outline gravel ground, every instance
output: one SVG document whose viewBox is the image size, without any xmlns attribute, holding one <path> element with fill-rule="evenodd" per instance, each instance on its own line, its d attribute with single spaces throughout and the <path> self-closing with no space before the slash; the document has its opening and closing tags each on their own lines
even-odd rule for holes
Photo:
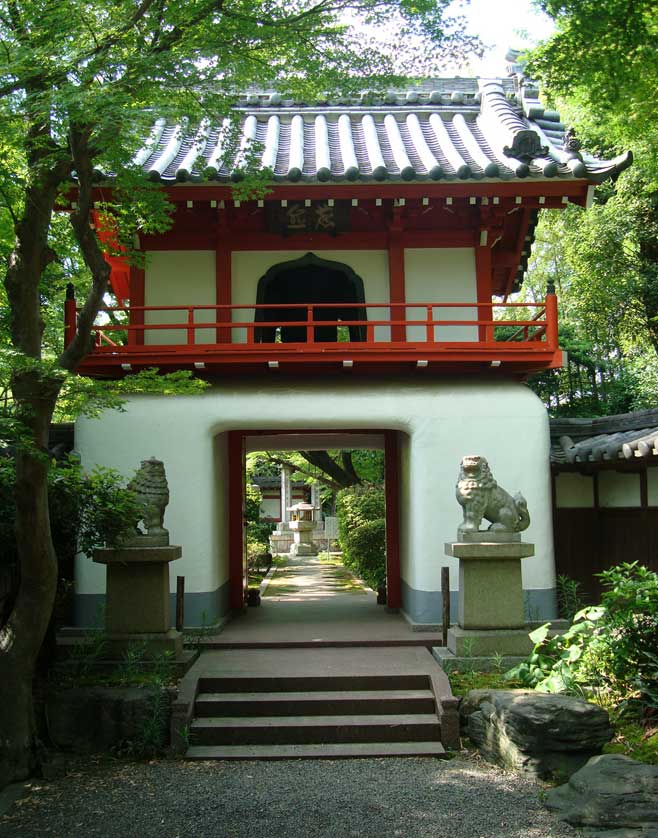
<svg viewBox="0 0 658 838">
<path fill-rule="evenodd" d="M 473 757 L 458 757 L 450 761 L 427 759 L 370 759 L 334 761 L 239 762 L 195 763 L 179 761 L 155 761 L 150 763 L 80 760 L 70 763 L 68 774 L 60 780 L 33 782 L 29 794 L 0 819 L 0 836 L 10 838 L 113 836 L 120 838 L 203 838 L 209 836 L 262 838 L 333 836 L 344 838 L 355 836 L 429 838 L 567 838 L 581 833 L 555 819 L 541 804 L 541 787 L 516 775 L 505 773 Z"/>
</svg>

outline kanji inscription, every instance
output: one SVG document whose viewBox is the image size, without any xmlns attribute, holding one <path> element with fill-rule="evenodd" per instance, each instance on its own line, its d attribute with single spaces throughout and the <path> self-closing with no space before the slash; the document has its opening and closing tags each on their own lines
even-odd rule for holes
<svg viewBox="0 0 658 838">
<path fill-rule="evenodd" d="M 337 201 L 331 205 L 326 201 L 313 201 L 307 206 L 305 201 L 291 201 L 285 206 L 274 204 L 268 204 L 267 219 L 268 231 L 287 235 L 302 232 L 308 233 L 319 232 L 334 234 L 349 229 L 349 203 L 342 201 Z"/>
</svg>

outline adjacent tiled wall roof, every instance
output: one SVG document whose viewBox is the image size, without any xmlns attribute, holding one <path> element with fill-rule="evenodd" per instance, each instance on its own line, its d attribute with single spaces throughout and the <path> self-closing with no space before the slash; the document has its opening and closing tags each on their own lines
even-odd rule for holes
<svg viewBox="0 0 658 838">
<path fill-rule="evenodd" d="M 551 419 L 551 463 L 557 466 L 568 464 L 613 462 L 617 460 L 630 461 L 658 462 L 658 408 L 637 412 L 590 419 Z"/>
<path fill-rule="evenodd" d="M 578 142 L 570 138 L 565 149 L 565 128 L 557 112 L 546 110 L 539 101 L 537 89 L 526 86 L 516 91 L 514 80 L 433 79 L 405 92 L 392 92 L 378 99 L 366 93 L 358 98 L 307 104 L 285 100 L 277 92 L 247 94 L 235 109 L 239 121 L 238 136 L 227 140 L 228 122 L 221 127 L 167 124 L 163 119 L 156 122 L 148 145 L 137 155 L 136 161 L 151 178 L 168 182 L 194 180 L 202 175 L 219 180 L 238 179 L 249 147 L 254 149 L 262 167 L 272 168 L 275 180 L 287 182 L 441 180 L 582 178 L 596 183 L 628 166 L 630 154 L 605 162 L 580 153 Z"/>
</svg>

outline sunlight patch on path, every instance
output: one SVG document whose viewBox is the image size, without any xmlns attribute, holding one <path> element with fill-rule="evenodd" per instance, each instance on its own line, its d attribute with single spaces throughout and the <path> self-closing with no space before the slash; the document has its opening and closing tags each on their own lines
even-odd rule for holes
<svg viewBox="0 0 658 838">
<path fill-rule="evenodd" d="M 345 568 L 338 557 L 322 560 L 315 556 L 307 557 L 291 557 L 285 565 L 278 567 L 263 596 L 273 600 L 284 601 L 302 601 L 322 599 L 331 599 L 343 595 L 367 595 L 368 589 Z"/>
</svg>

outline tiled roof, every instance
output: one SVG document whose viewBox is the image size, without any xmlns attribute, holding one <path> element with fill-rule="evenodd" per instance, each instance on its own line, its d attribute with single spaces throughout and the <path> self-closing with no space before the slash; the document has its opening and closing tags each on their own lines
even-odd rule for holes
<svg viewBox="0 0 658 838">
<path fill-rule="evenodd" d="M 630 165 L 630 153 L 605 162 L 581 153 L 578 141 L 567 131 L 557 112 L 545 109 L 539 101 L 537 88 L 526 86 L 515 90 L 515 80 L 433 79 L 404 92 L 392 92 L 379 99 L 366 92 L 359 97 L 310 104 L 288 101 L 275 92 L 247 94 L 237 105 L 238 136 L 229 138 L 229 121 L 218 127 L 167 124 L 165 120 L 157 120 L 147 146 L 134 159 L 152 179 L 169 182 L 204 179 L 239 180 L 250 147 L 263 168 L 271 168 L 276 181 L 291 182 L 392 181 L 487 180 L 575 178 L 597 183 Z"/>
<path fill-rule="evenodd" d="M 642 461 L 646 463 L 658 463 L 658 408 L 632 413 L 589 419 L 551 419 L 551 463 L 557 466 L 571 464 L 599 463 L 621 461 Z"/>
</svg>

